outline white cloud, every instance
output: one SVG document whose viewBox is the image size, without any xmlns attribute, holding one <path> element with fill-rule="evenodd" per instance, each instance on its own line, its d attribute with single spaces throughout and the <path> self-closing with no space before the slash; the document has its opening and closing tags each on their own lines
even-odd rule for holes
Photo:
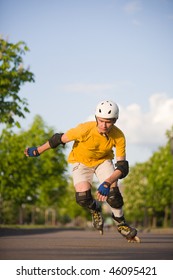
<svg viewBox="0 0 173 280">
<path fill-rule="evenodd" d="M 156 146 L 164 144 L 166 139 L 165 132 L 170 129 L 173 124 L 173 98 L 168 98 L 165 93 L 158 93 L 152 95 L 149 99 L 149 109 L 146 113 L 142 111 L 142 106 L 138 104 L 131 104 L 126 107 L 119 105 L 120 109 L 120 116 L 117 122 L 117 126 L 122 129 L 126 136 L 127 140 L 129 144 L 143 145 L 147 145 Z M 87 120 L 94 120 L 94 116 L 90 115 Z"/>
<path fill-rule="evenodd" d="M 69 84 L 63 85 L 58 87 L 58 90 L 61 90 L 65 92 L 71 93 L 90 94 L 103 92 L 104 93 L 106 91 L 110 93 L 111 92 L 126 90 L 128 87 L 133 88 L 134 86 L 134 85 L 131 81 L 125 80 L 117 80 L 113 83 L 97 83 L 79 83 Z"/>
<path fill-rule="evenodd" d="M 67 92 L 86 93 L 86 92 L 89 93 L 101 91 L 107 90 L 111 90 L 115 87 L 114 86 L 113 84 L 90 84 L 76 83 L 78 84 L 73 84 L 65 85 L 61 87 L 63 90 Z"/>
<path fill-rule="evenodd" d="M 167 141 L 166 135 L 165 134 L 166 130 L 170 130 L 173 124 L 173 98 L 169 98 L 165 93 L 157 93 L 150 96 L 149 101 L 149 108 L 147 112 L 143 112 L 142 106 L 138 104 L 131 104 L 126 107 L 119 105 L 120 109 L 120 116 L 117 122 L 117 126 L 123 131 L 126 137 L 127 143 L 127 157 L 131 165 L 135 164 L 137 162 L 144 162 L 148 160 L 152 156 L 153 152 L 157 150 L 159 146 L 165 145 Z M 94 120 L 94 116 L 90 115 L 87 120 Z"/>
<path fill-rule="evenodd" d="M 165 134 L 166 130 L 170 129 L 173 124 L 173 98 L 168 98 L 166 94 L 162 93 L 158 93 L 151 96 L 149 100 L 149 109 L 147 112 L 143 112 L 141 106 L 137 104 L 132 104 L 126 107 L 120 107 L 120 117 L 117 124 L 125 133 L 129 143 L 134 144 L 150 144 L 161 145 L 165 140 Z"/>
<path fill-rule="evenodd" d="M 140 1 L 136 0 L 137 1 L 132 1 L 125 5 L 124 7 L 124 11 L 128 13 L 129 14 L 133 14 L 141 10 L 141 5 Z"/>
<path fill-rule="evenodd" d="M 134 19 L 133 21 L 132 19 L 132 24 L 136 26 L 140 26 L 141 24 L 139 20 Z"/>
</svg>

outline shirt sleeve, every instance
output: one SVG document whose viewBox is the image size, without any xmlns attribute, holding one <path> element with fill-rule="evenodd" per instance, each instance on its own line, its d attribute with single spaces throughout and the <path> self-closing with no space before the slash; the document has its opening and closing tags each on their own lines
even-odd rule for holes
<svg viewBox="0 0 173 280">
<path fill-rule="evenodd" d="M 115 140 L 116 152 L 116 157 L 126 157 L 126 140 L 124 135 L 122 131 L 120 130 L 119 129 L 117 136 Z"/>
<path fill-rule="evenodd" d="M 75 140 L 81 141 L 85 139 L 87 134 L 88 134 L 88 130 L 85 125 L 86 124 L 80 124 L 74 128 L 69 129 L 66 133 L 67 136 L 70 141 L 74 141 Z"/>
</svg>

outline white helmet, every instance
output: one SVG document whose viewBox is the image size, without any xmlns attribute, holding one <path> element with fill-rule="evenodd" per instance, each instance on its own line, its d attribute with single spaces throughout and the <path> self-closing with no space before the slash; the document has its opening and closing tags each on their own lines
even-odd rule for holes
<svg viewBox="0 0 173 280">
<path fill-rule="evenodd" d="M 111 101 L 103 101 L 99 103 L 96 108 L 96 112 L 95 113 L 96 117 L 99 117 L 109 119 L 118 119 L 119 115 L 119 109 L 116 103 L 115 103 Z"/>
</svg>

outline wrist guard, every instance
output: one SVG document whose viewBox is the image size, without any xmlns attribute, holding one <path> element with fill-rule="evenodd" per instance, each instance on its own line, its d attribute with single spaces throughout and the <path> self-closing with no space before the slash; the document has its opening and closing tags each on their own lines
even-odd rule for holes
<svg viewBox="0 0 173 280">
<path fill-rule="evenodd" d="M 27 153 L 29 157 L 36 157 L 40 156 L 39 151 L 38 153 L 37 147 L 30 147 L 29 149 L 28 147 Z"/>
<path fill-rule="evenodd" d="M 120 178 L 121 179 L 127 176 L 129 172 L 129 165 L 128 161 L 124 160 L 120 161 L 116 161 L 118 162 L 115 164 L 115 170 L 119 170 L 123 173 L 122 174 Z"/>
<path fill-rule="evenodd" d="M 64 133 L 58 133 L 54 134 L 48 141 L 49 141 L 49 144 L 51 148 L 55 148 L 60 145 L 60 144 L 65 145 L 61 140 L 61 138 L 63 134 Z"/>
<path fill-rule="evenodd" d="M 98 191 L 99 193 L 104 196 L 108 196 L 108 195 L 110 191 L 110 183 L 109 183 L 105 181 L 99 186 Z"/>
</svg>

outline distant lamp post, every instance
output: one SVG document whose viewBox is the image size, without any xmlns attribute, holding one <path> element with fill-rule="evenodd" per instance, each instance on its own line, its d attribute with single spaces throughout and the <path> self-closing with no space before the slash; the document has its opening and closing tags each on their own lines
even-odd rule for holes
<svg viewBox="0 0 173 280">
<path fill-rule="evenodd" d="M 172 157 L 172 175 L 173 173 L 173 131 L 172 129 L 170 136 L 170 149 Z M 171 227 L 173 227 L 173 174 L 172 176 L 172 187 L 171 202 Z"/>
</svg>

